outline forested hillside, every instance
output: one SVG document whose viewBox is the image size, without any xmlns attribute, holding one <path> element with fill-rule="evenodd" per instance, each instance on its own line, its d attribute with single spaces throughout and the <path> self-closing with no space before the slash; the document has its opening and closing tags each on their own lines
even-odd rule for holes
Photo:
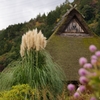
<svg viewBox="0 0 100 100">
<path fill-rule="evenodd" d="M 97 34 L 100 35 L 100 0 L 74 0 L 74 3 L 78 4 L 77 5 L 77 7 L 81 13 L 85 16 L 85 19 L 88 24 L 93 31 Z"/>
<path fill-rule="evenodd" d="M 21 23 L 15 25 L 11 25 L 7 27 L 7 28 L 0 31 L 0 67 L 5 67 L 10 63 L 15 60 L 20 59 L 20 55 L 19 52 L 21 40 L 21 36 L 29 30 L 31 30 L 35 28 L 38 28 L 38 30 L 42 30 L 43 34 L 47 37 L 47 40 L 51 34 L 54 27 L 60 19 L 62 16 L 70 7 L 68 3 L 65 2 L 59 6 L 56 7 L 55 10 L 52 11 L 47 14 L 49 15 L 42 14 L 44 15 L 38 14 L 36 18 L 29 19 L 31 20 L 29 22 Z M 72 4 L 72 5 L 77 4 L 77 8 L 85 17 L 86 22 L 87 22 L 90 27 L 96 34 L 100 35 L 100 4 L 100 0 L 75 0 Z"/>
</svg>

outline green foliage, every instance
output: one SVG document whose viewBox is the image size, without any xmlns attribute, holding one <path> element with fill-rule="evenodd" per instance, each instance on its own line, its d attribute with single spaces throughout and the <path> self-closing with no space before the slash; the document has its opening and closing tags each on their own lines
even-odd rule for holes
<svg viewBox="0 0 100 100">
<path fill-rule="evenodd" d="M 57 96 L 62 94 L 64 87 L 63 79 L 64 81 L 65 79 L 63 72 L 59 66 L 53 62 L 49 54 L 44 50 L 37 51 L 32 49 L 29 51 L 25 51 L 25 55 L 22 58 L 22 62 L 20 61 L 15 62 L 9 65 L 0 75 L 0 80 L 1 78 L 0 85 L 0 89 L 1 91 L 11 89 L 11 87 L 20 84 L 29 84 L 32 88 L 33 89 L 37 89 L 39 93 L 39 97 L 43 96 L 43 98 L 45 97 L 47 98 L 48 96 L 50 100 L 50 97 L 55 98 L 57 98 Z M 38 98 L 37 100 L 39 100 Z M 52 98 L 51 100 L 53 100 Z M 53 96 L 50 96 L 51 95 Z"/>
<path fill-rule="evenodd" d="M 19 56 L 19 52 L 18 50 L 20 46 L 21 38 L 21 37 L 26 31 L 31 30 L 37 27 L 38 28 L 36 29 L 41 29 L 44 34 L 45 37 L 46 35 L 47 39 L 51 36 L 53 28 L 56 23 L 57 19 L 60 19 L 62 15 L 66 12 L 68 7 L 70 7 L 65 3 L 63 3 L 63 4 L 57 7 L 56 8 L 54 11 L 48 12 L 50 13 L 46 16 L 45 14 L 41 15 L 42 14 L 37 15 L 37 17 L 33 19 L 32 19 L 28 22 L 12 25 L 8 26 L 5 30 L 1 30 L 0 33 L 0 56 L 1 56 L 0 58 L 5 58 L 5 60 L 0 59 L 2 60 L 0 60 L 0 64 L 4 65 L 6 67 L 11 61 L 16 60 L 21 56 Z M 15 57 L 16 58 L 12 59 L 11 56 L 8 56 L 13 52 L 16 52 L 14 53 L 13 53 Z M 38 27 L 36 24 L 36 23 L 39 23 Z M 6 55 L 6 57 L 3 56 Z M 7 56 L 6 54 L 7 52 Z"/>
<path fill-rule="evenodd" d="M 17 85 L 12 87 L 12 89 L 8 91 L 0 92 L 0 100 L 34 100 L 34 92 L 31 87 L 27 84 L 23 84 L 21 85 Z"/>
<path fill-rule="evenodd" d="M 41 89 L 39 90 L 47 88 L 50 93 L 56 95 L 54 94 L 62 93 L 63 88 L 64 84 L 62 81 L 63 80 L 64 80 L 63 72 L 62 72 L 61 68 L 52 61 L 50 55 L 48 53 L 43 50 L 44 51 L 32 51 L 28 53 L 30 54 L 26 54 L 25 58 L 24 56 L 22 63 L 23 62 L 21 67 L 20 67 L 15 71 L 14 76 L 15 79 L 14 80 L 13 85 L 20 84 L 29 84 L 32 88 Z"/>
<path fill-rule="evenodd" d="M 19 50 L 15 48 L 12 48 L 11 52 L 12 50 L 12 52 L 6 53 L 1 56 L 0 57 L 0 64 L 4 66 L 6 66 L 10 63 L 8 62 L 12 63 L 11 62 L 16 60 L 18 58 L 19 54 L 18 50 L 19 52 Z M 13 49 L 15 50 L 13 52 Z"/>
<path fill-rule="evenodd" d="M 27 22 L 13 25 L 7 26 L 9 27 L 5 29 L 0 31 L 0 56 L 3 56 L 6 52 L 10 53 L 15 51 L 16 53 L 15 52 L 16 58 L 14 60 L 19 58 L 20 57 L 19 54 L 18 50 L 20 46 L 21 38 L 21 37 L 24 33 L 30 29 L 31 31 L 34 28 L 36 28 L 36 24 L 38 21 L 39 25 L 37 28 L 42 30 L 44 34 L 47 38 L 47 39 L 51 36 L 53 28 L 54 28 L 55 24 L 57 24 L 57 19 L 59 19 L 60 20 L 62 16 L 70 7 L 67 0 L 65 0 L 65 2 L 59 6 L 56 7 L 56 9 L 50 12 L 49 12 L 47 16 L 44 13 L 43 15 L 39 14 L 38 14 L 36 18 L 32 19 L 31 18 L 29 22 Z M 95 1 L 97 0 L 74 0 L 74 3 L 78 4 L 77 5 L 77 9 L 79 9 L 79 10 L 86 18 L 87 23 L 92 24 L 91 27 L 92 30 L 93 28 L 93 31 L 99 35 L 99 22 L 97 28 L 95 25 L 98 22 L 100 13 L 99 14 L 100 10 L 100 2 L 99 0 Z M 5 62 L 1 63 L 6 66 L 5 67 L 10 63 L 10 60 L 6 60 L 8 59 L 5 60 L 6 64 L 3 63 Z M 93 24 L 95 27 L 92 27 Z M 2 62 L 1 59 L 0 62 Z M 8 58 L 7 55 L 6 57 Z"/>
<path fill-rule="evenodd" d="M 0 77 L 0 91 L 2 91 L 6 90 L 11 89 L 12 85 L 13 85 L 14 77 L 13 75 L 15 70 L 19 67 L 21 67 L 21 62 L 19 61 L 15 61 L 10 64 L 1 72 Z"/>
<path fill-rule="evenodd" d="M 84 5 L 84 8 L 82 10 L 84 17 L 85 15 L 85 20 L 88 21 L 92 19 L 93 17 L 94 19 L 94 10 L 91 6 L 87 5 Z"/>
<path fill-rule="evenodd" d="M 97 31 L 98 29 L 95 25 L 95 28 L 91 26 L 93 25 L 93 24 L 98 23 L 99 18 L 100 14 L 99 11 L 100 13 L 100 1 L 98 0 L 74 0 L 74 4 L 77 4 L 77 10 L 78 8 L 80 12 L 85 16 L 85 20 L 86 20 L 88 24 L 92 24 L 90 27 L 98 36 L 98 32 Z"/>
<path fill-rule="evenodd" d="M 61 100 L 61 97 L 60 99 L 59 95 L 57 96 L 59 97 L 55 98 L 53 96 L 47 88 L 40 90 L 36 89 L 32 89 L 28 84 L 24 84 L 20 85 L 21 84 L 14 86 L 11 87 L 13 88 L 9 89 L 11 90 L 5 91 L 0 92 L 0 100 Z"/>
<path fill-rule="evenodd" d="M 100 37 L 100 19 L 99 19 L 96 31 L 96 32 Z"/>
<path fill-rule="evenodd" d="M 54 24 L 56 21 L 57 17 L 55 16 L 56 12 L 54 11 L 53 11 L 49 13 L 47 17 L 47 24 L 50 25 Z"/>
</svg>

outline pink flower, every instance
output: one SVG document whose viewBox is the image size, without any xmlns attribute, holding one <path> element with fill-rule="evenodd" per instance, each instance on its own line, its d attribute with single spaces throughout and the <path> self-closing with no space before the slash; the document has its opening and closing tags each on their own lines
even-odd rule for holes
<svg viewBox="0 0 100 100">
<path fill-rule="evenodd" d="M 97 49 L 95 45 L 90 45 L 89 48 L 90 52 L 95 52 Z"/>
<path fill-rule="evenodd" d="M 79 98 L 80 96 L 81 95 L 77 92 L 75 92 L 73 96 L 75 98 Z"/>
<path fill-rule="evenodd" d="M 100 57 L 100 51 L 98 51 L 94 54 L 98 57 Z"/>
<path fill-rule="evenodd" d="M 86 62 L 87 64 L 87 59 L 85 57 L 81 57 L 79 60 L 79 63 L 82 67 Z"/>
<path fill-rule="evenodd" d="M 97 56 L 96 55 L 92 55 L 91 58 L 92 59 L 93 59 L 97 60 Z"/>
<path fill-rule="evenodd" d="M 92 68 L 92 64 L 88 63 L 86 63 L 86 65 L 85 63 L 83 67 L 86 68 Z"/>
<path fill-rule="evenodd" d="M 96 59 L 91 59 L 91 63 L 92 65 L 96 65 L 97 61 Z"/>
<path fill-rule="evenodd" d="M 82 94 L 86 89 L 87 88 L 83 85 L 80 85 L 82 86 L 79 86 L 79 90 Z"/>
<path fill-rule="evenodd" d="M 98 100 L 94 97 L 90 97 L 92 98 L 89 100 Z"/>
<path fill-rule="evenodd" d="M 80 76 L 84 76 L 88 74 L 86 73 L 88 73 L 86 69 L 82 68 L 81 69 L 80 68 L 78 72 Z"/>
<path fill-rule="evenodd" d="M 88 79 L 84 76 L 81 76 L 79 79 L 80 83 L 83 84 L 87 84 L 88 83 Z"/>
<path fill-rule="evenodd" d="M 74 91 L 75 90 L 75 86 L 73 84 L 69 84 L 67 87 L 68 90 L 70 91 Z"/>
</svg>

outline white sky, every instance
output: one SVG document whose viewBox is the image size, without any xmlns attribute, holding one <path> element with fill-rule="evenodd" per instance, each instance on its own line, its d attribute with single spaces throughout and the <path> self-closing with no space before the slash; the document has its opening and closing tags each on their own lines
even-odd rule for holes
<svg viewBox="0 0 100 100">
<path fill-rule="evenodd" d="M 50 11 L 55 9 L 56 7 L 65 2 L 65 0 L 0 0 L 0 30 L 3 29 L 4 29 L 10 25 L 16 24 L 19 23 L 23 22 L 22 23 L 26 21 L 26 22 L 30 20 L 31 18 L 35 18 L 39 13 L 43 14 L 44 13 L 48 13 Z M 69 0 L 69 2 L 73 2 L 73 0 Z"/>
</svg>

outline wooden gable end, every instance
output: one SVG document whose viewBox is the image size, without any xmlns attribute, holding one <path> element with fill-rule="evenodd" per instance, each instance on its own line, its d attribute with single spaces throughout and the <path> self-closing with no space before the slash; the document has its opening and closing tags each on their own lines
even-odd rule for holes
<svg viewBox="0 0 100 100">
<path fill-rule="evenodd" d="M 57 31 L 56 35 L 57 34 L 67 36 L 71 35 L 70 36 L 76 35 L 74 36 L 90 36 L 91 35 L 91 31 L 90 33 L 89 28 L 84 20 L 83 16 L 74 8 L 68 13 L 69 14 L 65 16 L 63 21 L 61 25 Z"/>
<path fill-rule="evenodd" d="M 66 28 L 64 32 L 67 33 L 84 33 L 84 28 L 83 30 L 81 26 L 76 19 L 74 19 L 76 18 L 72 19 L 70 23 L 66 26 Z"/>
</svg>

